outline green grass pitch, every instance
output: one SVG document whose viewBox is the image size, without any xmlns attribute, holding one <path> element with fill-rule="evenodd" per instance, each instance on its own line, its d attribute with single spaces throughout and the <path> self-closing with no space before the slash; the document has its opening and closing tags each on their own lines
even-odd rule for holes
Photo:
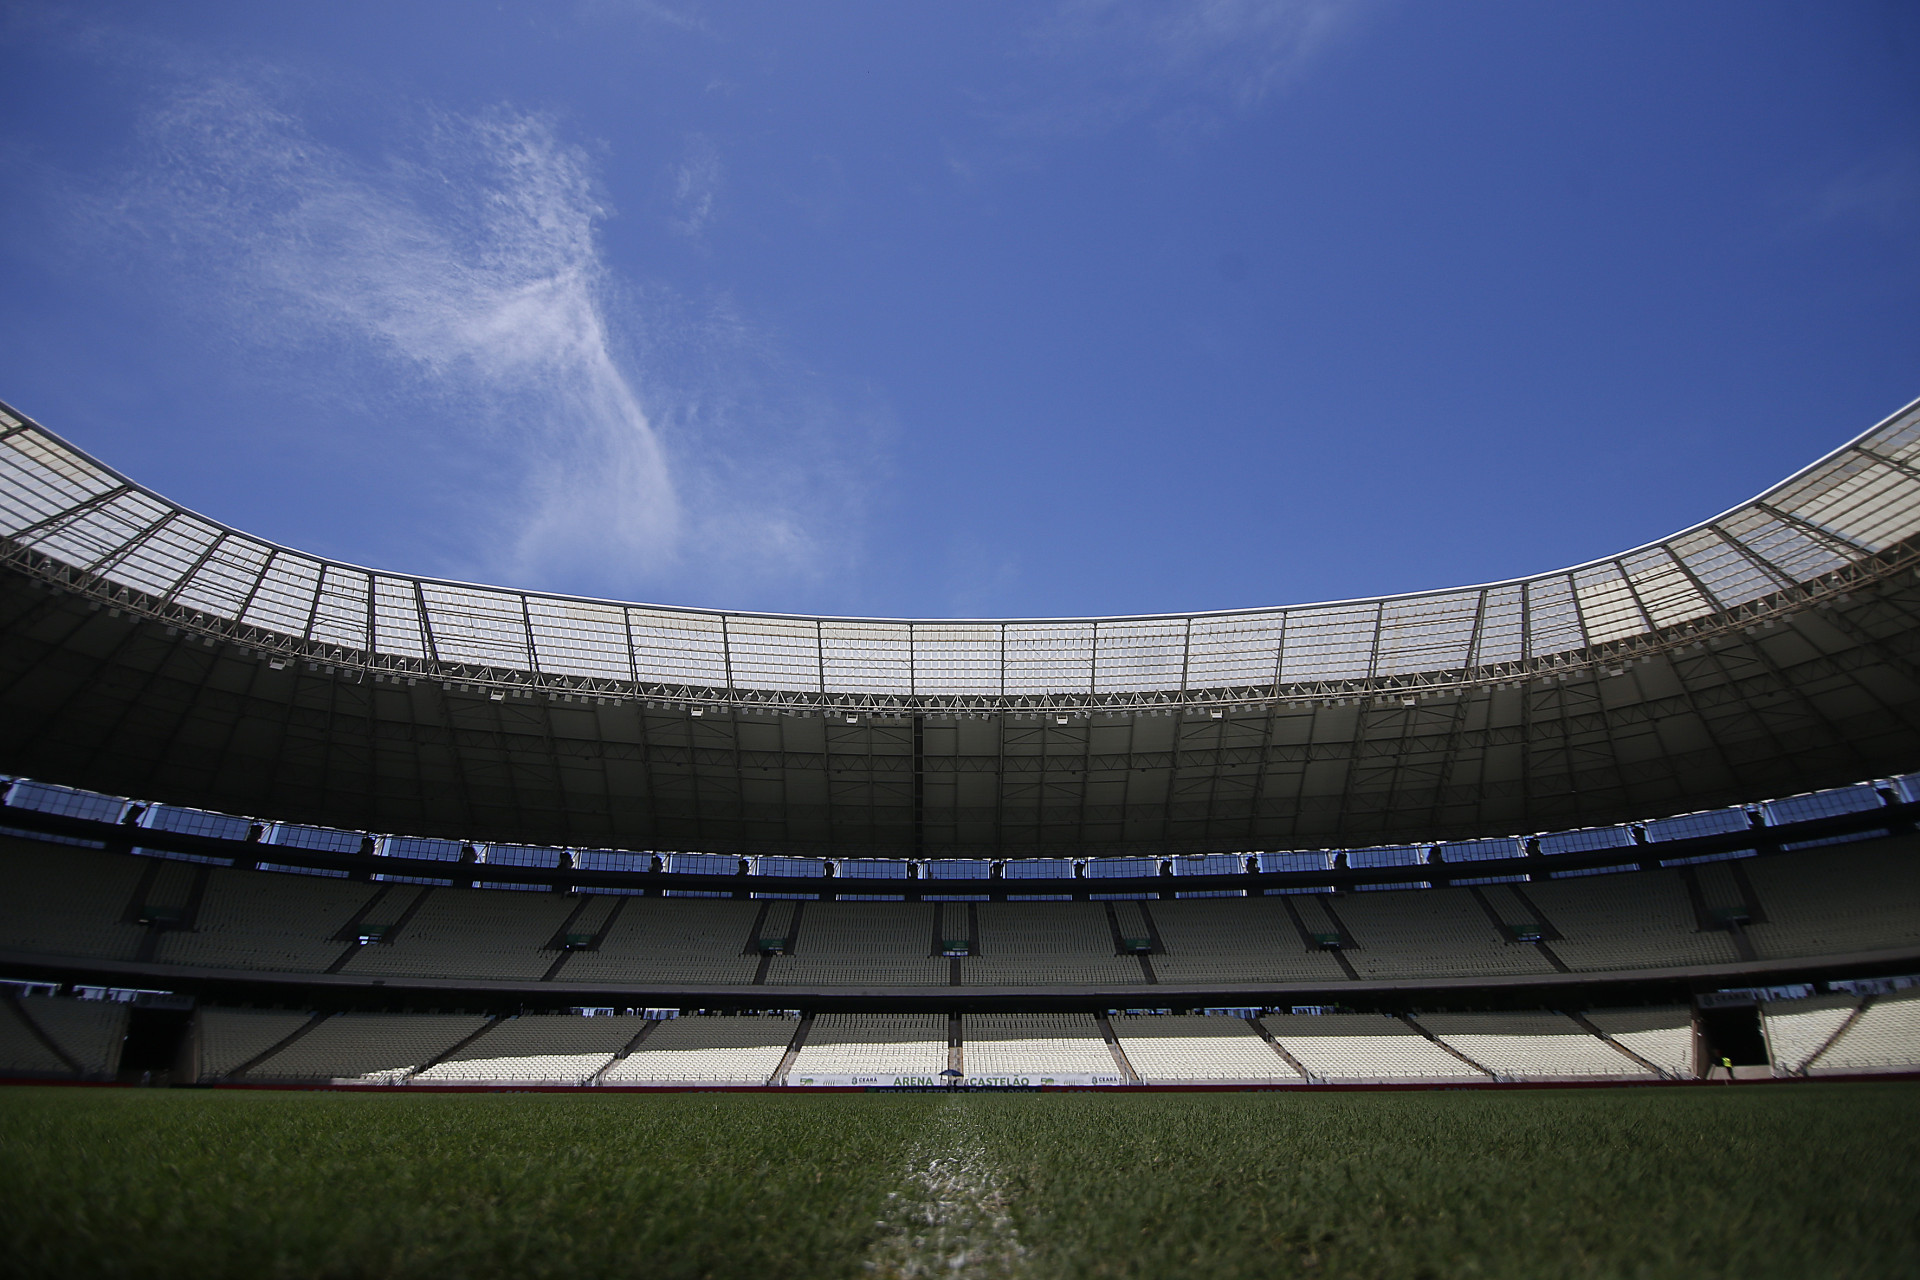
<svg viewBox="0 0 1920 1280">
<path fill-rule="evenodd" d="M 1104 1095 L 559 1095 L 0 1089 L 0 1274 L 21 1277 L 749 1277 L 759 1280 L 889 1276 L 1174 1277 L 1864 1277 L 1920 1275 L 1920 1085 L 1892 1082 L 1571 1091 Z"/>
</svg>

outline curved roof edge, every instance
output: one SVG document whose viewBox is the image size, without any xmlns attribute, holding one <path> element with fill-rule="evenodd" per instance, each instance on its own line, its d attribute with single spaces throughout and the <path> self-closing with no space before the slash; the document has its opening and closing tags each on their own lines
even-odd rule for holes
<svg viewBox="0 0 1920 1280">
<path fill-rule="evenodd" d="M 208 519 L 140 486 L 8 406 L 0 403 L 0 557 L 29 572 L 166 621 L 256 648 L 403 678 L 471 682 L 508 696 L 544 689 L 702 704 L 747 702 L 793 708 L 1090 709 L 1315 698 L 1393 689 L 1437 690 L 1625 659 L 1805 604 L 1908 566 L 1920 528 L 1920 399 L 1747 502 L 1653 543 L 1546 573 L 1464 587 L 1282 607 L 1096 618 L 898 619 L 795 615 L 646 605 L 394 574 L 305 554 Z"/>
</svg>

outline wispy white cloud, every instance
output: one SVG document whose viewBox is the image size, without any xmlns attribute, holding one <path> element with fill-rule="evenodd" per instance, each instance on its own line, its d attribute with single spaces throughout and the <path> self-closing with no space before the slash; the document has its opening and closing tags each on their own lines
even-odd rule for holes
<svg viewBox="0 0 1920 1280">
<path fill-rule="evenodd" d="M 698 236 L 712 215 L 723 177 L 722 163 L 717 149 L 707 137 L 697 134 L 688 139 L 685 156 L 672 167 L 671 180 L 674 215 L 669 221 L 672 228 L 683 235 Z"/>
<path fill-rule="evenodd" d="M 422 396 L 435 407 L 428 430 L 463 438 L 492 462 L 487 492 L 472 495 L 471 573 L 537 583 L 561 580 L 581 589 L 704 597 L 718 583 L 753 588 L 822 578 L 856 552 L 858 467 L 843 463 L 842 424 L 875 419 L 808 402 L 803 371 L 779 369 L 778 348 L 719 301 L 697 303 L 622 277 L 609 266 L 598 229 L 608 215 L 587 151 L 565 140 L 551 120 L 502 108 L 473 118 L 425 111 L 393 152 L 371 159 L 324 140 L 260 77 L 226 76 L 170 93 L 148 118 L 142 162 L 115 199 L 109 221 L 150 248 L 167 246 L 182 281 L 202 293 L 205 311 L 252 341 L 388 370 L 395 396 Z M 692 157 L 679 204 L 682 231 L 693 235 L 710 214 L 720 165 L 710 146 Z"/>
<path fill-rule="evenodd" d="M 1063 0 L 1030 30 L 1026 53 L 1047 61 L 1054 69 L 1054 91 L 1011 117 L 1024 132 L 1071 134 L 1102 129 L 1145 116 L 1167 133 L 1209 128 L 1233 113 L 1253 109 L 1292 80 L 1367 7 L 1358 0 Z"/>
<path fill-rule="evenodd" d="M 1866 222 L 1888 230 L 1908 228 L 1920 213 L 1920 157 L 1911 152 L 1894 152 L 1863 161 L 1820 185 L 1807 201 L 1807 215 L 1816 222 Z"/>
</svg>

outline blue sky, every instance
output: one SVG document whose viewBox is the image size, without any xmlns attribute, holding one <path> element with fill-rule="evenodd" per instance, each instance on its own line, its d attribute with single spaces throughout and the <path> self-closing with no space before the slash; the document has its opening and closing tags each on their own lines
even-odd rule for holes
<svg viewBox="0 0 1920 1280">
<path fill-rule="evenodd" d="M 1051 0 L 1029 3 L 334 3 L 9 4 L 0 19 L 9 104 L 0 115 L 0 396 L 125 472 L 212 517 L 321 554 L 403 571 L 698 606 L 899 616 L 1081 615 L 1243 607 L 1441 587 L 1532 572 L 1624 549 L 1734 505 L 1920 394 L 1920 12 L 1905 3 L 1484 3 Z"/>
</svg>

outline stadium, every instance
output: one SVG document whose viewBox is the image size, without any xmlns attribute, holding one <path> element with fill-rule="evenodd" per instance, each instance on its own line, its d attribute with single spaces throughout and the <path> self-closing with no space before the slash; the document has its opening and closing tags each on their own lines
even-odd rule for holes
<svg viewBox="0 0 1920 1280">
<path fill-rule="evenodd" d="M 2 411 L 5 743 L 7 1070 L 26 1076 L 395 1088 L 1271 1088 L 1665 1082 L 1913 1072 L 1920 1058 L 1920 867 L 1915 857 L 1920 731 L 1920 403 L 1735 509 L 1641 549 L 1521 581 L 1392 598 L 1187 617 L 953 622 L 715 614 L 396 577 L 279 548 L 169 503 L 10 408 Z"/>
<path fill-rule="evenodd" d="M 214 1097 L 531 1092 L 582 1099 L 665 1095 L 902 1093 L 1103 1095 L 1129 1114 L 1070 1112 L 1093 1146 L 1049 1131 L 1057 1165 L 1079 1168 L 1149 1134 L 1205 1182 L 1253 1116 L 1311 1143 L 1338 1118 L 1247 1112 L 1254 1101 L 1482 1090 L 1503 1102 L 1445 1139 L 1462 1150 L 1544 1117 L 1530 1091 L 1896 1080 L 1920 1072 L 1920 629 L 1920 401 L 1749 502 L 1654 544 L 1548 575 L 1427 594 L 1200 616 L 950 622 L 705 613 L 400 577 L 306 556 L 181 509 L 14 410 L 0 406 L 0 720 L 0 862 L 0 1067 L 9 1083 L 207 1086 Z M 1013 1194 L 980 1154 L 1027 1141 L 1031 1120 L 982 1104 L 909 1151 L 918 1195 L 857 1231 L 775 1178 L 777 1241 L 748 1264 L 736 1244 L 664 1242 L 691 1264 L 893 1274 L 1025 1274 L 1040 1266 L 1014 1226 Z M 770 1159 L 747 1136 L 835 1152 L 878 1197 L 897 1113 L 719 1115 L 675 1113 L 678 1144 L 728 1143 L 730 1160 Z M 1338 1252 L 1333 1232 L 1272 1238 L 1230 1269 Z M 237 1118 L 171 1111 L 135 1122 L 195 1145 Z M 550 1151 L 524 1112 L 491 1110 L 484 1129 Z M 438 1113 L 414 1139 L 437 1151 L 474 1121 Z M 1104 1233 L 1140 1210 L 1133 1194 L 1084 1210 Z M 1071 1203 L 1078 1174 L 1027 1183 L 1042 1203 Z M 593 1151 L 608 1117 L 559 1118 Z M 649 1203 L 703 1184 L 675 1164 Z M 1359 1122 L 1419 1127 L 1436 1116 L 1386 1109 Z M 697 1234 L 728 1216 L 706 1200 L 686 1212 Z M 1167 1110 L 1184 1093 L 1234 1110 Z M 495 1249 L 550 1228 L 501 1226 Z M 1055 1246 L 1082 1268 L 1104 1245 Z M 337 1134 L 393 1122 L 339 1114 Z M 27 1231 L 43 1259 L 77 1256 Z M 590 1272 L 606 1260 L 548 1245 Z"/>
</svg>

